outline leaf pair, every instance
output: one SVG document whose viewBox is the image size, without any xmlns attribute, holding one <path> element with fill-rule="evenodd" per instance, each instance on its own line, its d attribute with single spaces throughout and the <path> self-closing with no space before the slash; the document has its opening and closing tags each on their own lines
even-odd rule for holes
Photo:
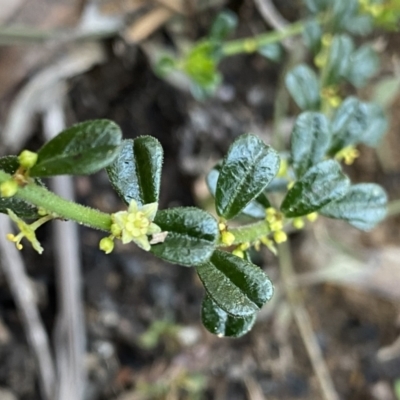
<svg viewBox="0 0 400 400">
<path fill-rule="evenodd" d="M 208 330 L 216 335 L 238 337 L 248 332 L 254 323 L 256 314 L 266 302 L 272 298 L 273 292 L 273 285 L 267 276 L 260 268 L 249 262 L 227 252 L 216 250 L 207 263 L 197 266 L 197 272 L 205 288 L 207 293 L 202 306 L 202 317 L 203 323 Z"/>
</svg>

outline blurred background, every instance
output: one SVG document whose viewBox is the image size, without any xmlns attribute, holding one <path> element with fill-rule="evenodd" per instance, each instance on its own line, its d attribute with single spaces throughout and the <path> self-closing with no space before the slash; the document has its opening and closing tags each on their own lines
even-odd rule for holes
<svg viewBox="0 0 400 400">
<path fill-rule="evenodd" d="M 265 248 L 254 257 L 275 283 L 276 293 L 272 301 L 263 308 L 253 330 L 241 339 L 219 338 L 208 333 L 201 325 L 200 306 L 204 293 L 194 269 L 164 263 L 134 246 L 119 247 L 108 257 L 98 250 L 99 232 L 69 224 L 47 225 L 37 233 L 45 251 L 41 257 L 28 246 L 20 253 L 4 240 L 3 230 L 9 229 L 7 219 L 1 218 L 0 273 L 0 400 L 190 400 L 276 400 L 307 399 L 400 400 L 400 219 L 396 212 L 371 232 L 363 233 L 342 222 L 321 218 L 310 228 L 291 234 L 291 247 L 295 274 L 290 284 L 282 282 L 277 259 Z M 165 151 L 160 208 L 197 205 L 210 209 L 212 202 L 203 179 L 240 133 L 253 132 L 270 144 L 279 95 L 285 97 L 281 75 L 290 59 L 284 51 L 279 62 L 273 62 L 258 54 L 233 56 L 220 63 L 223 81 L 213 98 L 198 102 L 182 82 L 160 79 L 154 72 L 155 61 L 164 52 L 182 51 L 207 33 L 217 13 L 225 7 L 237 13 L 240 24 L 233 37 L 246 37 L 274 29 L 274 21 L 266 11 L 273 9 L 284 21 L 295 22 L 308 13 L 301 1 L 225 0 L 0 0 L 0 155 L 17 154 L 22 149 L 38 150 L 44 142 L 72 123 L 99 118 L 111 119 L 121 126 L 125 139 L 149 134 L 159 139 Z M 383 96 L 391 127 L 377 151 L 361 146 L 361 156 L 346 171 L 355 182 L 377 182 L 387 190 L 390 200 L 400 199 L 400 35 L 377 30 L 365 39 L 373 42 L 381 57 L 381 72 L 357 95 L 370 101 Z M 49 183 L 59 194 L 111 213 L 123 208 L 103 172 L 93 176 L 57 180 Z M 283 141 L 288 141 L 297 107 L 289 102 L 289 114 L 280 119 Z M 299 314 L 293 316 L 286 294 L 295 289 L 301 298 Z M 297 323 L 300 314 L 308 324 Z M 313 342 L 321 354 L 314 355 Z"/>
</svg>

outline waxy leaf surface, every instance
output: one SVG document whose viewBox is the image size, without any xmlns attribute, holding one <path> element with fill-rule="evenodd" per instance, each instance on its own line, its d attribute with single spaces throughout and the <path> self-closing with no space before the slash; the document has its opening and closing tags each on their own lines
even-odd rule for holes
<svg viewBox="0 0 400 400">
<path fill-rule="evenodd" d="M 330 133 L 329 122 L 323 114 L 314 112 L 304 112 L 296 119 L 291 138 L 291 156 L 294 169 L 298 178 L 301 176 L 312 166 L 321 161 L 324 157 L 329 147 L 330 139 Z"/>
<path fill-rule="evenodd" d="M 306 215 L 313 212 L 317 211 L 332 201 L 338 200 L 345 196 L 349 188 L 350 182 L 347 176 L 343 174 L 339 163 L 333 160 L 327 160 L 319 163 L 308 170 L 294 185 L 287 194 L 281 206 L 281 211 L 288 217 L 297 217 Z"/>
<path fill-rule="evenodd" d="M 273 294 L 273 286 L 267 275 L 257 266 L 228 252 L 216 250 L 211 257 L 209 261 L 196 267 L 199 276 L 208 294 L 219 307 L 232 316 L 241 317 L 247 317 L 252 315 L 262 307 L 266 302 L 270 300 Z"/>
<path fill-rule="evenodd" d="M 43 177 L 58 175 L 81 175 L 92 174 L 109 165 L 115 158 L 118 154 L 122 136 L 120 128 L 114 122 L 107 120 L 94 120 L 77 124 L 65 130 L 44 145 L 38 152 L 38 160 L 35 166 L 30 169 L 30 176 Z"/>
<path fill-rule="evenodd" d="M 278 172 L 280 163 L 279 156 L 276 151 L 263 143 L 260 139 L 253 135 L 247 134 L 239 137 L 231 146 L 223 161 L 217 183 L 215 196 L 216 202 L 216 208 L 218 215 L 227 219 L 231 219 L 240 213 L 249 203 L 260 195 Z"/>
<path fill-rule="evenodd" d="M 195 208 L 187 207 L 180 207 L 158 211 L 154 221 L 160 227 L 163 232 L 168 232 L 164 242 L 152 245 L 151 252 L 157 256 L 169 262 L 187 266 L 194 266 L 208 261 L 215 248 L 219 235 L 218 224 L 215 218 L 207 212 Z"/>
<path fill-rule="evenodd" d="M 256 313 L 243 318 L 234 317 L 222 310 L 207 294 L 202 303 L 201 316 L 203 324 L 209 332 L 221 337 L 232 337 L 237 338 L 242 336 L 249 332 L 255 323 L 256 317 Z"/>
<path fill-rule="evenodd" d="M 159 196 L 161 177 L 163 158 L 163 150 L 161 145 L 156 138 L 148 136 L 144 136 L 131 140 L 124 140 L 122 144 L 121 150 L 112 164 L 107 167 L 107 172 L 111 183 L 118 194 L 124 201 L 128 205 L 133 198 L 140 205 L 158 202 Z"/>
<path fill-rule="evenodd" d="M 358 184 L 351 186 L 346 195 L 342 199 L 330 203 L 321 209 L 320 213 L 326 216 L 337 219 L 342 219 L 359 229 L 364 230 L 369 230 L 376 226 L 381 221 L 385 218 L 387 211 L 387 196 L 384 190 L 377 184 L 366 183 L 364 184 Z"/>
</svg>

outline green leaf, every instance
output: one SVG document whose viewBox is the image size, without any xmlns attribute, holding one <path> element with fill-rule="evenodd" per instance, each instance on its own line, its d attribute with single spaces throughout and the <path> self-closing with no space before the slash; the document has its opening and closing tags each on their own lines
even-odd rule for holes
<svg viewBox="0 0 400 400">
<path fill-rule="evenodd" d="M 169 75 L 173 70 L 177 68 L 177 60 L 174 58 L 168 55 L 164 55 L 158 59 L 154 68 L 155 73 L 160 77 L 163 78 Z"/>
<path fill-rule="evenodd" d="M 372 16 L 363 14 L 365 15 L 355 15 L 343 22 L 343 26 L 345 30 L 354 35 L 359 35 L 363 36 L 367 35 L 371 33 L 374 27 L 374 19 Z"/>
<path fill-rule="evenodd" d="M 251 201 L 259 196 L 277 173 L 279 169 L 280 160 L 277 152 L 270 147 L 264 144 L 258 137 L 246 133 L 235 140 L 224 159 L 217 182 L 216 193 L 216 208 L 218 215 L 227 219 L 231 219 L 240 213 Z"/>
<path fill-rule="evenodd" d="M 330 141 L 330 134 L 329 123 L 327 119 L 323 114 L 315 112 L 304 112 L 297 117 L 291 137 L 291 156 L 294 169 L 298 178 L 301 176 L 312 166 L 321 161 L 324 157 L 329 147 Z"/>
<path fill-rule="evenodd" d="M 163 155 L 163 150 L 161 145 L 156 138 L 148 136 L 144 136 L 131 140 L 123 140 L 121 149 L 117 157 L 112 164 L 106 168 L 111 183 L 113 187 L 126 204 L 130 203 L 133 198 L 141 205 L 158 202 L 161 178 Z"/>
<path fill-rule="evenodd" d="M 335 1 L 330 1 L 332 9 L 333 21 L 332 19 L 333 30 L 341 30 L 346 28 L 353 20 L 357 16 L 358 12 L 359 6 L 358 0 L 333 0 Z"/>
<path fill-rule="evenodd" d="M 317 54 L 321 48 L 321 40 L 323 32 L 319 23 L 314 19 L 306 22 L 303 34 L 304 41 L 307 47 L 311 50 L 313 54 Z"/>
<path fill-rule="evenodd" d="M 343 148 L 360 142 L 364 132 L 365 132 L 368 127 L 368 106 L 354 97 L 348 97 L 341 105 L 336 112 L 331 122 L 332 138 L 330 153 L 332 155 Z"/>
<path fill-rule="evenodd" d="M 264 57 L 272 61 L 277 62 L 281 61 L 282 59 L 283 54 L 283 50 L 281 45 L 277 43 L 273 43 L 268 45 L 262 46 L 258 48 L 258 53 Z"/>
<path fill-rule="evenodd" d="M 384 134 L 388 128 L 388 121 L 381 106 L 373 103 L 366 103 L 367 111 L 367 126 L 363 133 L 361 138 L 361 142 L 369 146 L 374 147 L 378 145 Z"/>
<path fill-rule="evenodd" d="M 334 36 L 330 49 L 330 51 L 327 63 L 326 81 L 326 85 L 333 85 L 338 83 L 340 79 L 347 76 L 349 72 L 350 66 L 350 58 L 354 50 L 354 44 L 352 39 L 347 35 L 343 34 Z"/>
<path fill-rule="evenodd" d="M 314 71 L 305 64 L 301 64 L 294 68 L 287 74 L 285 82 L 289 92 L 300 109 L 305 110 L 318 110 L 320 105 L 320 90 L 318 78 Z"/>
<path fill-rule="evenodd" d="M 77 124 L 62 132 L 43 146 L 38 153 L 38 160 L 35 166 L 30 169 L 30 176 L 45 177 L 57 175 L 80 175 L 91 174 L 96 172 L 112 163 L 118 153 L 122 135 L 119 127 L 114 122 L 106 120 L 95 120 Z"/>
<path fill-rule="evenodd" d="M 217 69 L 218 62 L 220 58 L 220 46 L 214 42 L 208 41 L 202 41 L 190 50 L 185 59 L 182 66 L 183 71 L 200 87 L 209 90 L 215 89 L 217 85 L 221 82 L 221 76 Z"/>
<path fill-rule="evenodd" d="M 209 37 L 214 40 L 221 41 L 227 38 L 237 27 L 238 23 L 238 19 L 236 14 L 229 10 L 224 10 L 218 14 L 212 25 Z"/>
<path fill-rule="evenodd" d="M 243 318 L 233 317 L 220 308 L 211 298 L 212 297 L 206 295 L 202 303 L 201 316 L 203 324 L 208 331 L 220 337 L 232 337 L 237 338 L 242 336 L 249 332 L 253 326 L 256 320 L 256 315 L 255 313 L 249 316 Z"/>
<path fill-rule="evenodd" d="M 217 305 L 230 315 L 238 317 L 248 317 L 259 311 L 264 304 L 271 299 L 273 292 L 273 286 L 267 275 L 258 267 L 251 263 L 224 251 L 216 250 L 211 257 L 209 261 L 196 267 L 198 275 L 203 283 L 208 294 Z"/>
<path fill-rule="evenodd" d="M 330 203 L 321 209 L 320 213 L 328 217 L 345 220 L 352 225 L 361 230 L 369 230 L 376 226 L 381 221 L 385 218 L 387 210 L 387 196 L 384 190 L 379 185 L 365 183 L 367 184 L 359 184 L 351 186 L 347 194 L 342 199 Z"/>
<path fill-rule="evenodd" d="M 215 218 L 207 212 L 195 208 L 187 207 L 181 207 L 158 211 L 154 221 L 163 231 L 168 233 L 163 243 L 152 245 L 151 252 L 157 256 L 169 262 L 187 266 L 194 266 L 208 261 L 216 246 L 219 235 L 218 224 Z"/>
<path fill-rule="evenodd" d="M 269 201 L 265 194 L 261 193 L 256 199 L 251 201 L 242 211 L 241 213 L 255 219 L 261 219 L 265 218 L 265 210 L 271 206 Z M 209 190 L 213 197 L 215 197 L 216 188 L 219 175 L 219 170 L 221 169 L 221 165 L 216 165 L 209 173 L 206 178 L 206 182 Z"/>
<path fill-rule="evenodd" d="M 37 207 L 34 206 L 20 199 L 14 197 L 6 198 L 0 197 L 0 213 L 7 214 L 7 209 L 11 209 L 18 217 L 25 219 L 35 219 L 39 217 Z M 0 158 L 0 169 L 7 173 L 12 175 L 16 172 L 19 167 L 19 162 L 17 156 L 6 156 Z M 34 179 L 37 184 L 42 184 L 38 179 Z"/>
<path fill-rule="evenodd" d="M 349 68 L 347 72 L 346 77 L 352 84 L 358 88 L 365 86 L 369 79 L 375 75 L 378 70 L 379 66 L 379 58 L 375 51 L 369 45 L 365 45 L 361 47 L 351 55 L 349 63 Z"/>
<path fill-rule="evenodd" d="M 333 201 L 338 200 L 345 196 L 349 188 L 350 182 L 347 176 L 343 174 L 339 163 L 334 160 L 327 160 L 319 163 L 308 170 L 294 185 L 287 194 L 281 206 L 281 210 L 286 217 L 296 217 L 303 216 L 316 211 Z"/>
</svg>

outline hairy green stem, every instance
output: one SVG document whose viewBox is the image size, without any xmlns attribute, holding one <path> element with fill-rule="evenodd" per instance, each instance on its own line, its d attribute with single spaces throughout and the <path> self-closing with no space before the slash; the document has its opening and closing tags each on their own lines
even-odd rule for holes
<svg viewBox="0 0 400 400">
<path fill-rule="evenodd" d="M 231 244 L 238 244 L 250 242 L 251 243 L 269 234 L 271 231 L 269 227 L 269 223 L 265 220 L 254 223 L 234 228 L 228 230 L 235 236 L 235 241 Z"/>
<path fill-rule="evenodd" d="M 261 47 L 274 43 L 279 42 L 287 38 L 301 34 L 304 30 L 306 24 L 302 21 L 287 26 L 284 30 L 280 31 L 275 31 L 266 33 L 250 38 L 239 39 L 230 41 L 224 43 L 222 47 L 222 52 L 224 56 L 231 56 L 236 54 L 245 53 L 251 53 L 257 51 Z"/>
<path fill-rule="evenodd" d="M 20 187 L 14 196 L 38 207 L 41 207 L 47 211 L 57 214 L 59 217 L 75 221 L 81 224 L 97 229 L 105 231 L 110 231 L 111 223 L 111 215 L 64 199 L 51 192 L 45 188 L 32 183 Z M 0 184 L 11 180 L 12 176 L 0 170 Z"/>
</svg>

